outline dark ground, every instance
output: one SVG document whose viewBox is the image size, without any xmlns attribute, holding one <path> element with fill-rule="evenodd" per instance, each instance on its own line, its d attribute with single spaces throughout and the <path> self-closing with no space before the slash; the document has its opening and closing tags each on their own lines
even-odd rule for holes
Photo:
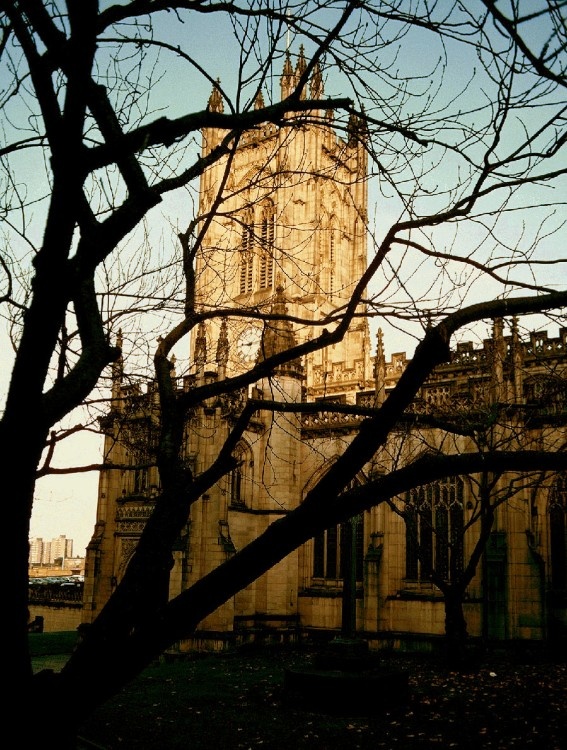
<svg viewBox="0 0 567 750">
<path fill-rule="evenodd" d="M 500 655 L 484 656 L 465 673 L 448 670 L 439 659 L 424 655 L 385 655 L 381 662 L 383 670 L 402 671 L 408 675 L 409 697 L 401 706 L 385 707 L 378 700 L 373 710 L 364 715 L 338 715 L 312 710 L 309 699 L 290 705 L 283 690 L 284 670 L 311 667 L 313 654 L 308 651 L 257 650 L 233 654 L 200 656 L 151 666 L 136 681 L 94 715 L 81 729 L 81 735 L 108 750 L 145 750 L 155 748 L 161 750 L 228 750 L 262 748 L 269 750 L 337 750 L 344 748 L 411 750 L 429 748 L 467 750 L 536 748 L 540 750 L 565 750 L 567 746 L 567 666 L 541 657 Z"/>
</svg>

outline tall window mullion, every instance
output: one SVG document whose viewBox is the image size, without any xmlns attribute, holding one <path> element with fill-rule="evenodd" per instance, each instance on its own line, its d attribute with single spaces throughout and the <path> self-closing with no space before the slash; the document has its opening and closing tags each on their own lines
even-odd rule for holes
<svg viewBox="0 0 567 750">
<path fill-rule="evenodd" d="M 433 531 L 432 522 L 433 520 L 431 508 L 420 510 L 419 523 L 419 530 L 420 560 L 422 578 L 429 578 L 433 567 L 433 539 L 432 541 Z"/>
<path fill-rule="evenodd" d="M 325 579 L 336 582 L 344 579 L 348 572 L 345 567 L 348 558 L 345 545 L 352 542 L 352 563 L 355 567 L 356 582 L 363 582 L 364 538 L 364 515 L 361 514 L 351 520 L 330 528 L 313 538 L 313 577 Z M 352 484 L 358 484 L 356 480 Z"/>
<path fill-rule="evenodd" d="M 272 205 L 264 208 L 262 215 L 261 226 L 261 254 L 260 259 L 259 282 L 261 289 L 267 289 L 272 287 L 273 283 L 273 265 L 275 222 L 274 212 Z"/>
<path fill-rule="evenodd" d="M 330 231 L 329 252 L 329 288 L 328 292 L 331 297 L 333 297 L 335 290 L 335 278 L 336 246 L 336 231 L 333 227 Z"/>
<path fill-rule="evenodd" d="M 344 579 L 348 572 L 345 568 L 346 562 L 346 556 L 344 553 L 344 546 L 347 536 L 353 534 L 353 538 L 352 562 L 355 566 L 355 575 L 357 581 L 362 581 L 363 561 L 363 518 L 360 516 L 349 522 L 345 522 L 340 525 L 338 550 L 339 548 L 339 578 Z M 351 522 L 355 526 L 354 530 L 354 534 L 351 526 Z"/>
<path fill-rule="evenodd" d="M 436 561 L 435 566 L 436 570 L 442 578 L 447 579 L 449 572 L 449 555 L 448 532 L 448 512 L 446 507 L 438 507 L 435 512 Z"/>
<path fill-rule="evenodd" d="M 325 533 L 323 532 L 314 538 L 314 552 L 313 575 L 317 578 L 325 578 Z"/>
<path fill-rule="evenodd" d="M 406 527 L 406 579 L 429 581 L 433 571 L 446 580 L 454 580 L 463 570 L 464 540 L 463 481 L 459 478 L 442 482 L 438 482 L 416 488 L 407 494 L 404 515 Z"/>
<path fill-rule="evenodd" d="M 230 477 L 231 484 L 230 489 L 231 504 L 242 504 L 242 471 L 241 466 L 236 466 L 232 471 Z"/>
<path fill-rule="evenodd" d="M 334 527 L 316 536 L 313 541 L 313 577 L 318 578 L 325 578 L 331 580 L 344 579 L 346 572 L 344 568 L 345 561 L 342 549 L 346 534 L 352 533 L 350 523 L 344 523 L 337 527 Z M 363 578 L 364 538 L 364 530 L 363 517 L 361 516 L 354 520 L 355 525 L 354 546 L 353 554 L 357 581 L 361 582 Z"/>
<path fill-rule="evenodd" d="M 243 225 L 242 241 L 240 255 L 239 294 L 250 293 L 253 289 L 253 274 L 254 228 L 253 224 L 248 222 Z"/>
<path fill-rule="evenodd" d="M 364 549 L 364 518 L 362 514 L 356 520 L 355 549 L 356 575 L 356 582 L 363 582 L 363 571 Z"/>
<path fill-rule="evenodd" d="M 450 576 L 451 580 L 455 580 L 462 573 L 464 564 L 464 515 L 462 505 L 456 504 L 451 507 L 450 514 Z"/>
<path fill-rule="evenodd" d="M 228 476 L 229 480 L 228 491 L 229 489 L 229 500 L 231 505 L 236 506 L 244 506 L 247 500 L 252 498 L 246 496 L 248 493 L 246 487 L 249 489 L 250 479 L 247 480 L 247 473 L 250 460 L 249 450 L 245 444 L 240 444 L 233 453 L 237 463 Z"/>
<path fill-rule="evenodd" d="M 418 549 L 418 514 L 415 505 L 411 504 L 406 508 L 405 515 L 406 537 L 406 578 L 411 579 L 417 579 L 419 570 Z"/>
<path fill-rule="evenodd" d="M 253 292 L 253 255 L 254 254 L 250 253 L 248 259 L 247 265 L 246 282 L 246 292 Z"/>
<path fill-rule="evenodd" d="M 134 474 L 134 494 L 143 494 L 147 490 L 148 486 L 148 472 L 146 468 L 136 468 Z"/>
<path fill-rule="evenodd" d="M 338 527 L 332 527 L 327 530 L 326 549 L 326 578 L 338 578 Z"/>
</svg>

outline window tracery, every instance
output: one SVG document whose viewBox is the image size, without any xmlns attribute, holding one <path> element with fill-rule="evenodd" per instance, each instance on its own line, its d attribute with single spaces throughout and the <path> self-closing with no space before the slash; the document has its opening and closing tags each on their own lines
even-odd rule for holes
<svg viewBox="0 0 567 750">
<path fill-rule="evenodd" d="M 313 541 L 313 577 L 322 579 L 340 581 L 346 576 L 345 565 L 345 557 L 343 553 L 346 537 L 352 533 L 351 524 L 354 524 L 354 557 L 357 582 L 363 582 L 364 530 L 364 518 L 362 513 L 346 522 L 330 528 L 316 536 Z M 356 479 L 349 485 L 349 489 L 356 486 L 360 483 Z"/>
<path fill-rule="evenodd" d="M 445 580 L 453 580 L 463 569 L 463 543 L 464 527 L 463 502 L 464 486 L 462 478 L 456 477 L 414 488 L 406 495 L 405 506 L 403 513 L 406 524 L 406 579 L 429 581 L 433 570 Z"/>
<path fill-rule="evenodd" d="M 275 208 L 272 201 L 266 200 L 257 210 L 255 215 L 253 211 L 249 211 L 244 218 L 242 228 L 242 237 L 240 251 L 239 294 L 251 293 L 258 290 L 267 290 L 273 288 L 275 232 Z"/>
<path fill-rule="evenodd" d="M 239 290 L 240 294 L 248 293 L 253 290 L 253 270 L 254 248 L 255 243 L 254 232 L 253 217 L 250 212 L 244 218 L 242 230 L 242 239 L 240 251 L 240 259 Z"/>
<path fill-rule="evenodd" d="M 246 443 L 240 442 L 234 450 L 233 455 L 236 460 L 236 465 L 228 475 L 229 487 L 229 499 L 230 505 L 237 506 L 244 506 L 250 503 L 250 479 L 249 472 L 253 464 L 250 448 Z"/>
</svg>

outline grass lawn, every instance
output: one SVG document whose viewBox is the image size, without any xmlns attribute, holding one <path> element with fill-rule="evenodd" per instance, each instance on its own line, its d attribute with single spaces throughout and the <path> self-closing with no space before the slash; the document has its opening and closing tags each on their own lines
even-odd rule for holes
<svg viewBox="0 0 567 750">
<path fill-rule="evenodd" d="M 77 643 L 78 637 L 77 630 L 71 631 L 54 632 L 40 633 L 31 633 L 28 635 L 30 652 L 32 657 L 37 657 L 49 655 L 70 654 Z"/>
<path fill-rule="evenodd" d="M 178 750 L 232 750 L 254 748 L 274 750 L 338 750 L 342 748 L 414 750 L 428 748 L 455 748 L 459 750 L 510 749 L 564 750 L 567 733 L 567 666 L 547 660 L 485 656 L 469 673 L 450 672 L 433 657 L 385 654 L 384 667 L 408 671 L 411 697 L 403 705 L 393 708 L 378 705 L 371 714 L 340 716 L 312 710 L 308 705 L 289 704 L 283 693 L 284 669 L 311 665 L 311 651 L 263 649 L 224 654 L 199 655 L 171 662 L 160 661 L 146 669 L 135 681 L 96 712 L 81 728 L 81 736 L 108 750 Z"/>
</svg>

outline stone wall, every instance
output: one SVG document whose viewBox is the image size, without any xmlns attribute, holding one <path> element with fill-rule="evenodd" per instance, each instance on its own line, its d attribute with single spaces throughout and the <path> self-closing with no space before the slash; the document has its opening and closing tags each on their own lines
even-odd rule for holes
<svg viewBox="0 0 567 750">
<path fill-rule="evenodd" d="M 73 602 L 66 603 L 60 602 L 55 602 L 50 605 L 44 604 L 38 605 L 30 604 L 29 609 L 29 622 L 33 622 L 37 616 L 43 617 L 43 632 L 75 631 L 82 621 L 82 604 Z"/>
</svg>

